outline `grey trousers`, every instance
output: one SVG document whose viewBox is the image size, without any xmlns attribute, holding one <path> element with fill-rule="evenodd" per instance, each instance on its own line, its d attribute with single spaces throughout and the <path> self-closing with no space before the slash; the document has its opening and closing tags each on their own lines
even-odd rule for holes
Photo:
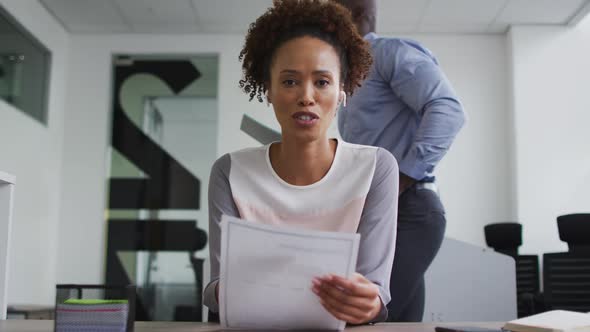
<svg viewBox="0 0 590 332">
<path fill-rule="evenodd" d="M 428 189 L 418 189 L 414 186 L 405 191 L 399 198 L 397 235 L 396 248 L 390 282 L 391 301 L 387 306 L 389 312 L 387 321 L 394 322 L 418 322 L 422 321 L 424 310 L 425 293 L 424 274 L 438 252 L 444 236 L 446 221 L 444 208 L 437 193 Z"/>
</svg>

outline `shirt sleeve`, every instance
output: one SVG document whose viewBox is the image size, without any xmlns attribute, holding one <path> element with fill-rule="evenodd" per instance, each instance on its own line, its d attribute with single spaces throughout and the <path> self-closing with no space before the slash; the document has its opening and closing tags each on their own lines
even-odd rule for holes
<svg viewBox="0 0 590 332">
<path fill-rule="evenodd" d="M 379 147 L 376 154 L 376 167 L 360 220 L 358 231 L 361 235 L 357 265 L 357 271 L 379 287 L 379 292 L 382 303 L 382 310 L 372 322 L 385 321 L 388 315 L 386 306 L 390 301 L 390 278 L 394 256 L 397 227 L 397 216 L 399 172 L 397 162 L 391 153 Z"/>
<path fill-rule="evenodd" d="M 399 167 L 401 172 L 415 179 L 419 180 L 425 177 L 427 173 L 431 173 L 438 162 L 443 158 L 465 121 L 465 116 L 463 108 L 446 76 L 438 65 L 435 58 L 425 51 L 420 50 L 419 46 L 396 40 L 381 45 L 375 53 L 375 63 L 376 69 L 383 78 L 388 81 L 393 93 L 397 96 L 410 108 L 419 114 L 421 119 L 413 140 L 407 152 L 399 161 Z"/>
<path fill-rule="evenodd" d="M 217 313 L 219 309 L 215 291 L 219 278 L 221 228 L 220 227 L 221 217 L 223 214 L 236 217 L 239 217 L 239 213 L 233 198 L 229 181 L 229 177 L 231 165 L 231 158 L 228 153 L 217 160 L 212 167 L 209 182 L 208 194 L 209 224 L 209 240 L 210 262 L 211 267 L 210 272 L 210 281 L 204 290 L 203 299 L 203 303 L 208 307 L 210 311 Z"/>
</svg>

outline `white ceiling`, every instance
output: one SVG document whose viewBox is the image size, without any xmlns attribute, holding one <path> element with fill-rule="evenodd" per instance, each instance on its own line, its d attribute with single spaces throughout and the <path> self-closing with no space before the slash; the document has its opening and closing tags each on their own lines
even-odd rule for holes
<svg viewBox="0 0 590 332">
<path fill-rule="evenodd" d="M 71 33 L 244 33 L 251 22 L 272 4 L 272 0 L 39 0 Z M 377 33 L 505 33 L 510 25 L 574 25 L 590 12 L 590 0 L 378 0 L 378 16 Z"/>
</svg>

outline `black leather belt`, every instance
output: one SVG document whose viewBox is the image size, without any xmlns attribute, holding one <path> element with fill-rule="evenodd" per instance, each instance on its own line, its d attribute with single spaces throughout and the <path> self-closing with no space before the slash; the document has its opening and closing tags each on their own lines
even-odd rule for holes
<svg viewBox="0 0 590 332">
<path fill-rule="evenodd" d="M 432 182 L 419 182 L 414 185 L 414 187 L 417 189 L 425 189 L 430 190 L 436 193 L 438 193 L 438 189 L 436 183 Z"/>
</svg>

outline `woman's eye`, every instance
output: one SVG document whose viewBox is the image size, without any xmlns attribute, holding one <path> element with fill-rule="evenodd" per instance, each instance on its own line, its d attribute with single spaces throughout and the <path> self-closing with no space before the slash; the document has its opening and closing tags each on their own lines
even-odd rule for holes
<svg viewBox="0 0 590 332">
<path fill-rule="evenodd" d="M 294 86 L 296 83 L 296 81 L 291 79 L 286 79 L 288 80 L 284 80 L 283 83 L 286 86 Z"/>
<path fill-rule="evenodd" d="M 321 87 L 324 87 L 329 85 L 331 83 L 327 80 L 320 80 L 316 83 Z"/>
</svg>

